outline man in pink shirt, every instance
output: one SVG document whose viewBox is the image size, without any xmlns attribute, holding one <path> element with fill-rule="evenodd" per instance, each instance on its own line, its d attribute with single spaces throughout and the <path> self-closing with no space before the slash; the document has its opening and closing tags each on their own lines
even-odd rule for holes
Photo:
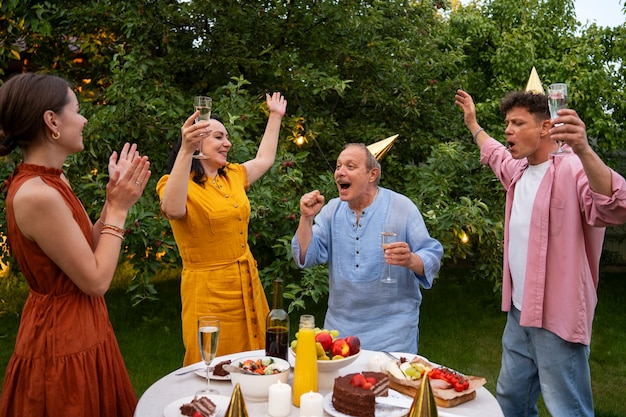
<svg viewBox="0 0 626 417">
<path fill-rule="evenodd" d="M 626 222 L 626 181 L 603 162 L 590 146 L 587 139 L 585 125 L 573 109 L 560 110 L 556 119 L 551 120 L 545 95 L 532 92 L 516 92 L 508 94 L 499 105 L 505 117 L 506 146 L 489 136 L 478 124 L 473 99 L 467 92 L 458 89 L 454 103 L 463 109 L 465 122 L 480 150 L 482 163 L 490 166 L 506 190 L 502 310 L 509 312 L 502 340 L 503 347 L 502 364 L 495 394 L 505 416 L 538 416 L 537 401 L 541 393 L 551 416 L 594 416 L 594 411 L 588 360 L 593 318 L 596 304 L 600 262 L 605 227 Z M 553 155 L 557 147 L 556 141 L 562 141 L 569 153 Z"/>
</svg>

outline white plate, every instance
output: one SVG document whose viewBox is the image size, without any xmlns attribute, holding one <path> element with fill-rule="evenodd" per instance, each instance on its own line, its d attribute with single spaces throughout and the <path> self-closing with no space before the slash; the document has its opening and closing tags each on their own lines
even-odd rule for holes
<svg viewBox="0 0 626 417">
<path fill-rule="evenodd" d="M 184 417 L 180 411 L 180 407 L 184 404 L 190 403 L 194 398 L 194 396 L 189 396 L 174 401 L 165 407 L 163 413 L 164 417 Z M 216 406 L 216 410 L 210 417 L 220 417 L 224 416 L 227 410 L 230 403 L 230 397 L 218 395 L 209 395 L 208 397 Z"/>
<path fill-rule="evenodd" d="M 224 376 L 214 375 L 212 371 L 210 374 L 210 378 L 211 380 L 230 381 L 230 374 Z M 200 369 L 193 372 L 197 375 L 203 378 L 204 379 L 206 379 L 206 370 L 204 369 Z"/>
<path fill-rule="evenodd" d="M 388 405 L 376 404 L 375 411 L 375 417 L 403 417 L 407 415 L 409 411 L 408 409 L 395 407 Z M 323 405 L 324 411 L 334 417 L 352 417 L 340 412 L 335 409 L 332 403 L 332 392 L 324 396 Z M 391 394 L 392 390 L 389 390 Z"/>
</svg>

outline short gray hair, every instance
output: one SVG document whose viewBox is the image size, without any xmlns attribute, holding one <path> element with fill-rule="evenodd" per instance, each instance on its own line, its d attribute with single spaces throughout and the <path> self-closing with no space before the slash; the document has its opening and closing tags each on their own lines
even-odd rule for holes
<svg viewBox="0 0 626 417">
<path fill-rule="evenodd" d="M 378 175 L 375 181 L 374 185 L 378 185 L 380 181 L 381 173 L 382 173 L 381 166 L 379 162 L 369 150 L 365 144 L 361 143 L 349 143 L 344 146 L 343 151 L 349 147 L 356 147 L 361 149 L 364 151 L 366 158 L 365 157 L 366 167 L 368 171 L 370 171 L 375 168 L 379 169 L 378 170 Z"/>
</svg>

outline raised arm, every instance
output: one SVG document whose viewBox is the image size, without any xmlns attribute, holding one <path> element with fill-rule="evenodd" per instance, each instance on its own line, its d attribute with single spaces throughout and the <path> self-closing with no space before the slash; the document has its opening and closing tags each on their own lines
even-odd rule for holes
<svg viewBox="0 0 626 417">
<path fill-rule="evenodd" d="M 249 185 L 253 183 L 261 177 L 272 165 L 275 159 L 281 123 L 283 117 L 286 111 L 287 103 L 286 99 L 280 93 L 276 92 L 271 95 L 266 94 L 266 99 L 269 112 L 269 116 L 265 131 L 257 152 L 255 158 L 248 161 L 243 164 L 246 168 Z"/>
<path fill-rule="evenodd" d="M 300 250 L 300 263 L 303 264 L 305 260 L 306 254 L 312 238 L 312 230 L 314 218 L 320 211 L 324 203 L 324 198 L 317 189 L 302 196 L 300 202 L 300 208 L 301 214 L 298 227 L 296 233 Z"/>
<path fill-rule="evenodd" d="M 200 112 L 194 112 L 185 122 L 181 128 L 182 142 L 163 192 L 161 199 L 160 206 L 162 213 L 169 219 L 177 219 L 183 217 L 186 212 L 186 205 L 188 189 L 189 177 L 191 170 L 193 155 L 198 146 L 198 143 L 211 133 L 209 122 L 203 121 L 194 124 L 194 121 Z"/>
<path fill-rule="evenodd" d="M 471 95 L 459 88 L 455 96 L 455 104 L 463 110 L 464 114 L 464 121 L 476 143 L 480 148 L 489 136 L 479 125 L 476 118 L 476 109 Z"/>
<path fill-rule="evenodd" d="M 550 131 L 551 138 L 557 141 L 565 141 L 572 149 L 575 154 L 580 158 L 591 189 L 596 192 L 608 196 L 612 196 L 612 175 L 609 168 L 592 149 L 588 142 L 585 125 L 574 109 L 563 109 L 558 111 L 558 117 L 553 120 L 553 127 Z"/>
</svg>

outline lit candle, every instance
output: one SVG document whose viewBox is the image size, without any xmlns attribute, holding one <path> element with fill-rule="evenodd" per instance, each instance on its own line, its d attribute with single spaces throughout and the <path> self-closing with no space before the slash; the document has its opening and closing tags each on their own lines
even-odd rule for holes
<svg viewBox="0 0 626 417">
<path fill-rule="evenodd" d="M 271 385 L 269 389 L 268 404 L 268 414 L 272 417 L 285 417 L 291 415 L 292 403 L 292 394 L 291 387 L 287 384 L 281 383 L 281 381 L 277 381 L 277 383 Z"/>
<path fill-rule="evenodd" d="M 368 370 L 372 372 L 385 372 L 387 367 L 387 360 L 381 356 L 375 355 L 368 360 Z"/>
<path fill-rule="evenodd" d="M 311 417 L 316 416 L 320 417 L 323 416 L 323 396 L 319 393 L 311 391 L 307 393 L 302 394 L 300 401 L 300 417 Z"/>
</svg>

